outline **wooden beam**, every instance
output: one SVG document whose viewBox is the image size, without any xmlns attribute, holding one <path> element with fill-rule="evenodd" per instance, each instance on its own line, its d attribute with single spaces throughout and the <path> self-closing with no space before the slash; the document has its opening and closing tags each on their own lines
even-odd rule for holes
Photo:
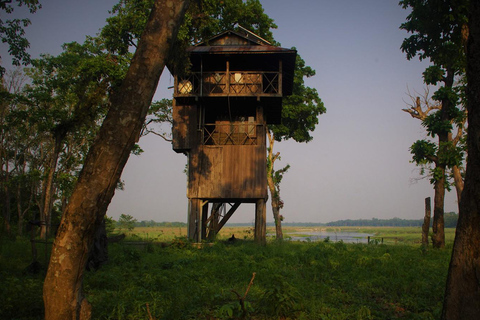
<svg viewBox="0 0 480 320">
<path fill-rule="evenodd" d="M 201 228 L 200 226 L 201 234 L 201 240 L 202 240 L 206 239 L 207 231 L 207 224 L 208 210 L 209 204 L 208 206 L 208 201 L 200 201 L 201 203 L 201 207 L 200 205 L 201 210 L 200 214 Z"/>
<path fill-rule="evenodd" d="M 226 80 L 225 78 L 226 84 L 226 93 L 229 94 L 230 94 L 230 67 L 229 60 L 227 60 L 226 63 Z"/>
<path fill-rule="evenodd" d="M 217 232 L 216 230 L 217 234 L 226 223 L 240 205 L 241 204 L 240 202 L 236 202 L 229 210 L 225 215 L 221 221 L 219 222 Z"/>
<path fill-rule="evenodd" d="M 264 245 L 266 244 L 266 203 L 265 199 L 258 199 L 256 203 L 255 229 L 255 238 L 254 236 L 255 241 L 259 244 Z"/>
<path fill-rule="evenodd" d="M 191 199 L 189 200 L 188 211 L 188 238 L 194 241 L 197 241 L 198 234 L 199 234 L 198 230 L 199 210 L 199 204 L 200 200 L 198 199 Z"/>
<path fill-rule="evenodd" d="M 218 203 L 213 203 L 211 215 L 210 216 L 207 220 L 207 224 L 209 225 L 207 237 L 210 240 L 215 240 L 216 236 L 218 232 L 219 216 L 219 211 L 222 204 L 217 202 Z"/>
</svg>

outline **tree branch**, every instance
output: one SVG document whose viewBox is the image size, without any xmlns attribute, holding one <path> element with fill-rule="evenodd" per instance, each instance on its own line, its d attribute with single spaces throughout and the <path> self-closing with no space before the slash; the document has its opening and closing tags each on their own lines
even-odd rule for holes
<svg viewBox="0 0 480 320">
<path fill-rule="evenodd" d="M 426 87 L 424 93 L 422 97 L 418 96 L 413 96 L 407 88 L 407 94 L 410 98 L 412 100 L 412 104 L 406 104 L 410 107 L 407 109 L 402 109 L 402 111 L 409 113 L 412 117 L 423 121 L 428 115 L 432 110 L 439 110 L 442 108 L 441 104 L 432 104 L 432 103 L 429 97 L 429 87 Z"/>
<path fill-rule="evenodd" d="M 146 132 L 144 135 L 142 131 L 142 136 L 144 136 L 150 133 L 151 133 L 162 138 L 163 139 L 168 142 L 172 142 L 172 139 L 169 138 L 163 134 L 159 133 L 156 132 L 148 129 L 145 129 L 144 132 Z"/>
</svg>

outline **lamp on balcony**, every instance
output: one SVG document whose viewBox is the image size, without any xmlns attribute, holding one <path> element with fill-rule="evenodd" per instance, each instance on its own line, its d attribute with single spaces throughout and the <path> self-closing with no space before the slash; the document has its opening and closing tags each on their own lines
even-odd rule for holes
<svg viewBox="0 0 480 320">
<path fill-rule="evenodd" d="M 242 74 L 240 73 L 235 73 L 234 75 L 234 79 L 236 83 L 241 83 L 242 81 Z"/>
<path fill-rule="evenodd" d="M 192 83 L 188 80 L 183 80 L 181 81 L 180 81 L 178 86 L 178 90 L 180 93 L 181 94 L 189 94 L 192 92 L 193 88 Z"/>
</svg>

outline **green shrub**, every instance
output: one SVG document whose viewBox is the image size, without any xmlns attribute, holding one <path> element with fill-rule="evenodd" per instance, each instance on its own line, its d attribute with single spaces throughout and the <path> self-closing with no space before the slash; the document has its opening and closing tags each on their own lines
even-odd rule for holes
<svg viewBox="0 0 480 320">
<path fill-rule="evenodd" d="M 258 246 L 251 241 L 243 240 L 232 245 L 222 242 L 197 248 L 184 238 L 177 238 L 166 246 L 161 246 L 154 243 L 140 247 L 117 243 L 109 245 L 109 261 L 96 272 L 86 272 L 84 284 L 85 293 L 93 308 L 93 319 L 149 319 L 147 308 L 155 319 L 282 319 L 438 319 L 441 311 L 444 287 L 452 245 L 445 250 L 421 249 L 417 246 L 349 244 L 338 242 L 276 242 L 263 246 Z M 42 287 L 44 274 L 32 275 L 23 272 L 31 262 L 30 246 L 28 239 L 14 241 L 4 241 L 0 247 L 0 319 L 43 319 Z M 256 275 L 242 306 L 236 293 L 243 296 L 254 271 Z M 39 256 L 42 264 L 43 249 L 39 246 Z"/>
</svg>

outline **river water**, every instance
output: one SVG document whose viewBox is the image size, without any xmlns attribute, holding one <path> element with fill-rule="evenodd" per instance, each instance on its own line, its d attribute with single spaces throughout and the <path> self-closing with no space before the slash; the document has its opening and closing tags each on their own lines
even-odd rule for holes
<svg viewBox="0 0 480 320">
<path fill-rule="evenodd" d="M 340 232 L 320 231 L 300 231 L 298 232 L 287 233 L 286 237 L 293 241 L 325 241 L 325 239 L 329 238 L 329 241 L 335 242 L 340 241 L 347 243 L 368 243 L 368 236 L 372 237 L 375 235 L 364 233 L 350 232 L 346 232 L 338 231 Z M 295 235 L 298 234 L 298 236 Z"/>
</svg>

